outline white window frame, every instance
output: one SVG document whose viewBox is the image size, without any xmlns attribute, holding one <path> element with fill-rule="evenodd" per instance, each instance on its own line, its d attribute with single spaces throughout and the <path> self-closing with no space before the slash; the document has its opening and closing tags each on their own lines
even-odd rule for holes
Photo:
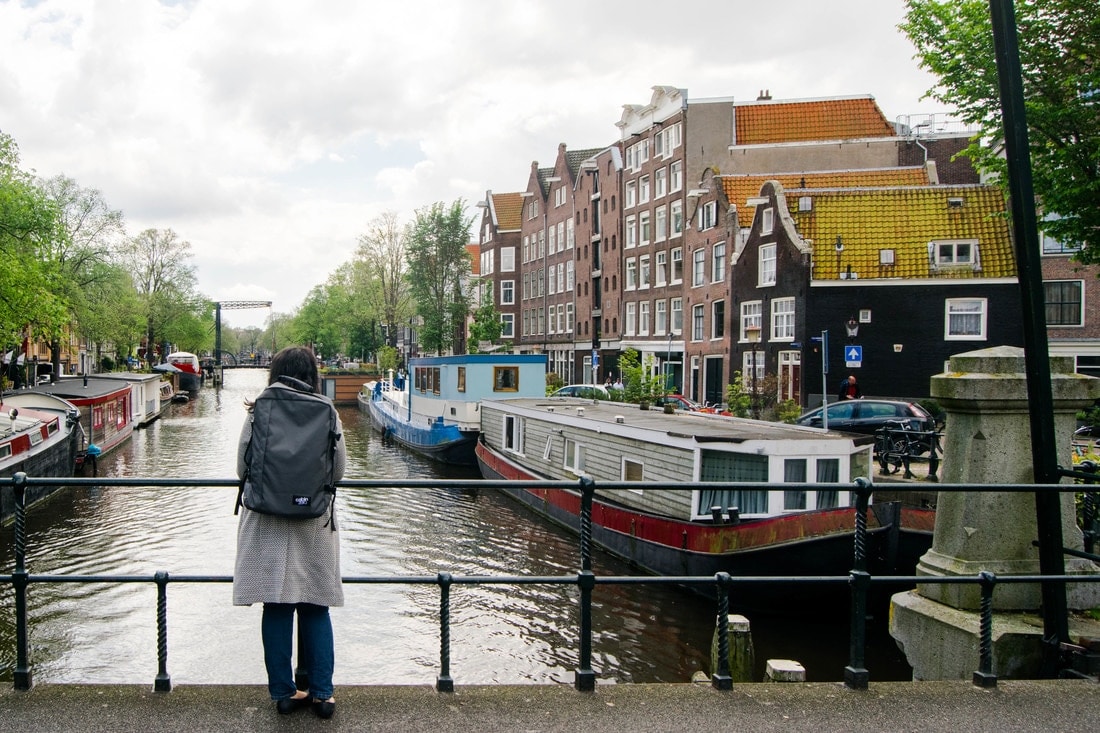
<svg viewBox="0 0 1100 733">
<path fill-rule="evenodd" d="M 664 299 L 659 299 L 654 302 L 654 335 L 663 335 L 667 333 L 668 325 L 667 301 Z"/>
<path fill-rule="evenodd" d="M 794 340 L 795 330 L 795 300 L 792 296 L 788 298 L 777 298 L 771 301 L 771 340 L 790 342 Z"/>
<path fill-rule="evenodd" d="M 670 238 L 678 237 L 682 235 L 684 226 L 683 215 L 683 202 L 680 200 L 675 200 L 670 205 L 669 228 L 669 234 Z"/>
<path fill-rule="evenodd" d="M 693 251 L 692 256 L 692 287 L 698 287 L 706 284 L 706 252 L 704 248 L 700 247 Z"/>
<path fill-rule="evenodd" d="M 662 287 L 667 284 L 667 265 L 668 253 L 665 251 L 657 251 L 655 258 L 655 286 Z"/>
<path fill-rule="evenodd" d="M 666 196 L 668 192 L 668 187 L 667 168 L 661 167 L 654 172 L 654 198 L 657 199 Z"/>
<path fill-rule="evenodd" d="M 651 219 L 651 211 L 642 211 L 639 216 L 639 241 L 641 246 L 645 246 L 650 244 L 652 240 Z"/>
<path fill-rule="evenodd" d="M 625 263 L 625 275 L 624 290 L 635 290 L 637 286 L 637 260 L 634 258 L 628 258 Z"/>
<path fill-rule="evenodd" d="M 636 216 L 627 216 L 625 223 L 625 237 L 626 241 L 625 246 L 626 249 L 634 249 L 637 245 L 637 235 Z"/>
<path fill-rule="evenodd" d="M 984 298 L 950 298 L 945 300 L 944 338 L 948 341 L 986 341 L 988 332 L 988 300 Z M 978 333 L 962 332 L 956 327 L 960 319 L 976 317 L 978 322 Z"/>
<path fill-rule="evenodd" d="M 650 178 L 647 174 L 639 178 L 638 183 L 638 200 L 639 204 L 644 204 L 650 202 Z"/>
<path fill-rule="evenodd" d="M 515 280 L 502 280 L 500 283 L 500 305 L 515 305 Z"/>
<path fill-rule="evenodd" d="M 719 298 L 712 301 L 711 306 L 711 320 L 710 337 L 712 341 L 720 340 L 724 338 L 725 334 L 725 299 Z"/>
<path fill-rule="evenodd" d="M 564 438 L 563 454 L 563 467 L 568 470 L 578 474 L 584 471 L 584 446 L 580 443 L 571 438 Z"/>
<path fill-rule="evenodd" d="M 746 301 L 741 303 L 740 308 L 740 325 L 739 342 L 749 342 L 748 333 L 750 329 L 760 330 L 762 326 L 762 301 Z"/>
<path fill-rule="evenodd" d="M 698 231 L 705 231 L 716 226 L 717 220 L 717 203 L 714 201 L 708 201 L 700 205 L 697 217 L 698 225 L 697 227 Z"/>
<path fill-rule="evenodd" d="M 500 313 L 501 331 L 501 338 L 514 338 L 514 333 L 515 315 L 511 313 Z"/>
<path fill-rule="evenodd" d="M 684 301 L 679 297 L 670 299 L 670 333 L 675 334 L 681 334 L 683 329 L 682 319 L 683 311 L 682 305 Z"/>
<path fill-rule="evenodd" d="M 683 250 L 680 246 L 671 250 L 670 278 L 669 283 L 673 285 L 682 283 L 683 279 L 683 267 L 682 254 Z"/>
<path fill-rule="evenodd" d="M 711 281 L 715 283 L 724 282 L 725 265 L 726 259 L 725 255 L 726 251 L 726 246 L 725 242 L 719 241 L 714 244 L 712 250 L 712 266 Z"/>
<path fill-rule="evenodd" d="M 776 284 L 776 265 L 777 247 L 776 243 L 761 244 L 758 251 L 758 287 L 772 286 Z"/>
<path fill-rule="evenodd" d="M 625 208 L 629 208 L 634 207 L 637 203 L 637 185 L 636 181 L 628 181 L 625 186 Z"/>
<path fill-rule="evenodd" d="M 667 230 L 668 226 L 667 207 L 663 205 L 655 209 L 654 218 L 654 242 L 664 242 L 667 238 Z"/>
<path fill-rule="evenodd" d="M 634 336 L 636 328 L 636 302 L 630 302 L 625 304 L 624 335 L 629 336 Z"/>
<path fill-rule="evenodd" d="M 674 161 L 669 165 L 670 173 L 670 192 L 677 192 L 683 189 L 683 161 Z"/>
<path fill-rule="evenodd" d="M 650 301 L 644 300 L 639 303 L 638 326 L 638 336 L 648 336 L 650 331 L 650 318 L 651 306 Z"/>
<path fill-rule="evenodd" d="M 638 277 L 638 289 L 649 289 L 651 285 L 651 268 L 650 255 L 646 254 L 639 258 Z"/>
<path fill-rule="evenodd" d="M 500 258 L 501 272 L 515 272 L 515 261 L 516 247 L 502 247 L 500 250 Z"/>
</svg>

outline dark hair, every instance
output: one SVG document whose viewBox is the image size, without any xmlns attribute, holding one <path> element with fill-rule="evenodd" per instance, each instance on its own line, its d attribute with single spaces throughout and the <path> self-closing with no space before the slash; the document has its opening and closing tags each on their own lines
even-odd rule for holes
<svg viewBox="0 0 1100 733">
<path fill-rule="evenodd" d="M 311 348 L 299 346 L 283 348 L 273 357 L 270 366 L 268 384 L 274 384 L 284 376 L 299 380 L 311 386 L 315 392 L 319 392 L 321 387 L 316 357 Z"/>
</svg>

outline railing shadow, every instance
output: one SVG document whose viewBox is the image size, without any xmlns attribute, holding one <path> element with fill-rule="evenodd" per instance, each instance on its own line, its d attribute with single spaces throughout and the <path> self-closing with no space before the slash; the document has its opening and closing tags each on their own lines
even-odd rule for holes
<svg viewBox="0 0 1100 733">
<path fill-rule="evenodd" d="M 853 565 L 847 576 L 733 576 L 722 571 L 712 576 L 599 576 L 592 571 L 592 505 L 595 483 L 586 478 L 579 482 L 541 482 L 539 487 L 579 492 L 581 503 L 579 526 L 579 571 L 574 575 L 546 576 L 457 576 L 443 571 L 434 576 L 344 576 L 344 584 L 403 584 L 436 585 L 440 593 L 440 655 L 435 687 L 438 692 L 454 692 L 450 647 L 450 594 L 455 585 L 576 585 L 579 590 L 579 633 L 574 688 L 585 693 L 595 689 L 596 674 L 592 667 L 592 590 L 598 585 L 663 584 L 712 589 L 716 598 L 718 654 L 710 685 L 720 691 L 734 688 L 729 662 L 730 636 L 728 621 L 732 594 L 766 584 L 848 585 L 851 597 L 849 659 L 842 678 L 849 689 L 867 689 L 871 675 L 865 664 L 868 597 L 873 586 L 956 584 L 978 584 L 981 589 L 979 651 L 973 684 L 985 688 L 997 686 L 992 654 L 993 596 L 997 584 L 1055 583 L 1064 591 L 1065 583 L 1100 582 L 1100 575 L 1001 575 L 983 571 L 972 577 L 940 577 L 897 575 L 872 576 L 868 571 L 868 514 L 874 487 L 868 479 L 857 479 L 850 489 L 857 499 L 853 508 Z M 151 575 L 37 575 L 26 571 L 26 488 L 33 486 L 146 487 L 201 487 L 237 489 L 237 479 L 33 478 L 18 474 L 0 481 L 0 490 L 12 490 L 16 507 L 14 525 L 15 567 L 11 575 L 0 575 L 0 583 L 11 583 L 15 597 L 16 662 L 13 688 L 28 691 L 33 685 L 28 639 L 27 591 L 35 583 L 153 583 L 157 591 L 156 614 L 158 667 L 153 690 L 166 693 L 172 689 L 168 666 L 168 584 L 232 583 L 232 575 L 172 575 L 162 569 Z M 969 486 L 940 484 L 938 492 L 1078 492 L 1081 485 L 991 485 Z M 1063 547 L 1063 553 L 1100 562 L 1100 557 L 1091 553 L 1097 532 L 1096 492 L 1083 493 L 1083 523 L 1087 541 L 1085 552 Z M 1066 660 L 1060 676 L 1095 676 L 1096 657 L 1063 641 L 1060 649 Z M 350 488 L 432 488 L 439 482 L 423 480 L 345 480 L 338 486 Z M 448 482 L 458 488 L 507 489 L 517 482 L 456 480 Z M 1086 485 L 1097 480 L 1097 467 L 1091 464 L 1062 474 Z M 826 485 L 804 484 L 780 484 L 781 489 L 815 489 Z M 603 488 L 636 488 L 636 484 L 620 482 L 601 484 Z M 898 485 L 890 484 L 890 492 L 898 492 Z"/>
</svg>

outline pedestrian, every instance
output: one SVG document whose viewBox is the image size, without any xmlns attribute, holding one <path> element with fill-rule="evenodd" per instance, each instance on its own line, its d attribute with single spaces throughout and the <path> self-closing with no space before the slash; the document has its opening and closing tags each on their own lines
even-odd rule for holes
<svg viewBox="0 0 1100 733">
<path fill-rule="evenodd" d="M 863 395 L 862 391 L 854 375 L 850 375 L 847 379 L 841 382 L 838 394 L 838 400 L 857 399 L 861 399 Z"/>
<path fill-rule="evenodd" d="M 334 514 L 326 513 L 314 519 L 289 518 L 251 511 L 242 505 L 237 536 L 237 553 L 233 584 L 233 605 L 263 604 L 261 631 L 269 693 L 279 713 L 286 714 L 309 706 L 321 718 L 331 718 L 335 710 L 332 682 L 334 663 L 334 641 L 329 607 L 344 605 L 339 560 L 339 537 Z M 315 355 L 306 347 L 286 347 L 271 359 L 268 384 L 287 383 L 318 391 L 321 385 Z M 240 436 L 237 460 L 238 477 L 244 477 L 247 465 L 246 453 L 252 434 L 252 402 L 246 402 L 249 414 Z M 295 612 L 298 619 L 300 666 L 308 672 L 309 691 L 296 688 L 292 659 Z M 333 481 L 343 478 L 346 462 L 346 450 L 343 439 L 337 439 L 333 463 Z M 342 427 L 337 420 L 337 432 L 342 434 Z"/>
</svg>

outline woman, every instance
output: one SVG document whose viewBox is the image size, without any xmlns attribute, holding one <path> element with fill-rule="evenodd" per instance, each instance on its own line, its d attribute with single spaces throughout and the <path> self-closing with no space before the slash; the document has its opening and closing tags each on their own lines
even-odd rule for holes
<svg viewBox="0 0 1100 733">
<path fill-rule="evenodd" d="M 233 605 L 263 603 L 262 634 L 269 692 L 281 715 L 309 706 L 322 718 L 331 718 L 335 710 L 332 682 L 334 662 L 334 643 L 329 607 L 344 605 L 339 562 L 339 536 L 334 515 L 327 512 L 315 519 L 292 519 L 253 512 L 242 506 L 237 539 L 237 552 L 233 588 Z M 316 358 L 310 348 L 288 346 L 272 358 L 268 384 L 280 389 L 292 389 L 296 379 L 318 392 L 320 384 Z M 292 660 L 294 616 L 297 611 L 301 656 L 298 664 L 308 672 L 309 692 L 296 690 Z M 238 476 L 243 476 L 246 468 L 245 454 L 252 434 L 252 403 L 247 403 L 250 411 L 239 440 L 237 463 Z M 346 450 L 343 439 L 337 439 L 334 460 L 334 481 L 343 477 L 346 463 Z M 337 422 L 337 430 L 342 436 L 342 426 Z"/>
</svg>

